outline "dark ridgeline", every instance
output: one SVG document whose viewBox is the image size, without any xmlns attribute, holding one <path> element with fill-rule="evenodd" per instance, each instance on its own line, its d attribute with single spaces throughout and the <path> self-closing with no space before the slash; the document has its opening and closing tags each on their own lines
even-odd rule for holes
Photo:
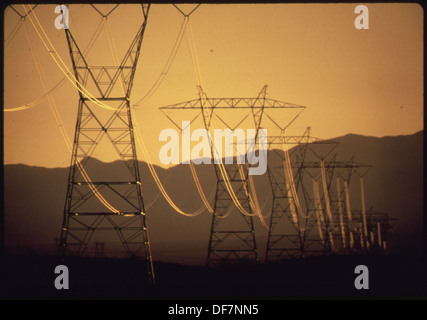
<svg viewBox="0 0 427 320">
<path fill-rule="evenodd" d="M 354 266 L 366 263 L 372 276 L 371 295 L 414 295 L 424 293 L 421 256 L 423 199 L 423 131 L 413 135 L 378 138 L 350 135 L 334 139 L 340 143 L 334 151 L 340 159 L 349 160 L 354 154 L 356 161 L 371 164 L 372 168 L 365 178 L 365 190 L 367 206 L 387 213 L 397 220 L 388 243 L 391 255 L 380 257 L 369 256 L 309 258 L 303 261 L 287 261 L 248 267 L 231 266 L 214 269 L 206 269 L 202 267 L 205 261 L 211 220 L 210 214 L 206 211 L 196 218 L 187 218 L 173 211 L 161 195 L 151 207 L 150 202 L 158 196 L 158 191 L 145 163 L 140 162 L 144 196 L 148 213 L 147 221 L 158 285 L 154 290 L 144 291 L 142 275 L 138 270 L 144 267 L 136 262 L 118 259 L 84 259 L 70 262 L 75 290 L 66 294 L 78 296 L 212 296 L 216 295 L 250 297 L 288 296 L 361 295 L 354 288 Z M 5 274 L 11 273 L 3 279 L 19 279 L 5 287 L 1 296 L 59 296 L 63 294 L 53 288 L 54 268 L 59 263 L 56 257 L 52 257 L 60 231 L 68 170 L 64 168 L 51 169 L 21 165 L 6 165 L 4 169 L 5 225 L 6 253 Z M 202 204 L 193 181 L 189 165 L 178 165 L 167 170 L 158 168 L 158 173 L 172 199 L 184 210 L 191 211 L 197 210 Z M 199 165 L 196 169 L 207 197 L 214 186 L 209 183 L 214 177 L 213 168 L 208 165 Z M 267 177 L 257 177 L 256 182 L 261 204 L 267 198 L 269 186 Z M 99 172 L 103 170 L 114 171 L 118 163 L 103 163 L 94 159 L 90 162 Z M 105 240 L 104 252 L 108 255 L 109 250 L 118 252 L 122 249 Z M 94 240 L 93 248 L 88 248 L 88 252 L 98 256 Z M 352 196 L 352 203 L 359 201 L 357 189 Z M 396 279 L 395 273 L 403 274 L 406 280 Z M 261 237 L 266 231 L 257 227 Z M 265 248 L 262 239 L 259 247 L 261 251 Z"/>
</svg>

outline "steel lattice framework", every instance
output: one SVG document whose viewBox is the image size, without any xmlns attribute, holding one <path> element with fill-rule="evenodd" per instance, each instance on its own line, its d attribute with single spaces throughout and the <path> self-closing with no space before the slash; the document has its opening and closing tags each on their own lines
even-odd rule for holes
<svg viewBox="0 0 427 320">
<path fill-rule="evenodd" d="M 306 156 L 310 146 L 316 145 L 320 146 L 325 145 L 330 145 L 335 143 L 310 136 L 310 128 L 308 128 L 302 136 L 270 136 L 268 140 L 268 145 L 271 155 L 276 155 L 276 161 L 272 158 L 269 164 L 268 171 L 273 197 L 273 201 L 266 247 L 266 252 L 265 261 L 272 261 L 279 260 L 283 258 L 298 258 L 308 254 L 316 254 L 323 251 L 323 246 L 319 247 L 317 238 L 309 239 L 308 235 L 312 232 L 313 227 L 315 226 L 316 220 L 310 219 L 310 215 L 302 216 L 297 216 L 298 213 L 295 207 L 296 200 L 294 195 L 291 191 L 290 177 L 286 175 L 286 158 L 283 146 L 294 146 L 288 151 L 291 162 L 289 169 L 294 180 L 295 190 L 301 194 L 302 191 L 303 208 L 309 211 L 306 199 L 309 193 L 303 189 L 304 183 L 303 179 L 306 169 L 315 165 L 306 163 Z M 329 154 L 334 148 L 329 148 Z"/>
<path fill-rule="evenodd" d="M 248 172 L 250 165 L 246 159 L 246 164 L 240 164 L 236 162 L 222 164 L 225 169 L 222 173 L 219 163 L 214 165 L 217 178 L 217 183 L 209 241 L 208 245 L 207 260 L 207 266 L 215 266 L 226 263 L 257 263 L 259 259 L 254 223 L 254 213 L 250 203 L 249 193 L 251 189 L 248 180 Z M 273 125 L 283 130 L 282 126 L 289 126 L 306 107 L 294 104 L 266 98 L 267 87 L 265 85 L 257 97 L 249 98 L 210 98 L 199 86 L 199 99 L 192 100 L 160 108 L 163 112 L 183 109 L 199 111 L 198 115 L 202 115 L 205 128 L 209 132 L 214 128 L 213 121 L 214 115 L 218 122 L 230 130 L 234 130 L 249 118 L 253 120 L 252 128 L 256 130 L 255 138 L 252 142 L 254 146 L 259 145 L 258 134 L 261 127 L 262 119 L 268 118 Z M 298 113 L 284 123 L 278 124 L 276 119 L 269 114 L 269 110 L 280 110 L 285 114 L 287 109 L 295 109 Z M 235 125 L 230 125 L 228 121 L 221 116 L 221 110 L 234 110 Z M 227 187 L 228 181 L 242 207 L 249 215 L 242 213 L 235 205 Z M 239 115 L 238 110 L 244 110 L 245 116 Z M 214 146 L 211 144 L 212 158 L 214 158 Z M 179 128 L 178 124 L 165 113 L 172 122 Z"/>
<path fill-rule="evenodd" d="M 150 245 L 146 223 L 146 217 L 143 199 L 140 174 L 138 165 L 130 106 L 130 96 L 143 38 L 147 23 L 150 5 L 142 4 L 142 23 L 123 59 L 114 65 L 90 65 L 69 28 L 65 32 L 74 73 L 79 87 L 92 93 L 95 99 L 90 99 L 79 90 L 79 104 L 68 183 L 59 251 L 61 256 L 70 255 L 84 255 L 91 239 L 95 238 L 94 234 L 116 233 L 128 257 L 146 260 L 148 282 L 154 283 L 154 276 Z M 94 166 L 92 156 L 95 150 L 101 158 L 108 149 L 99 147 L 102 139 L 107 141 L 108 146 L 116 151 L 121 160 L 122 171 L 110 172 Z M 113 110 L 105 110 L 99 107 L 107 104 Z"/>
<path fill-rule="evenodd" d="M 331 155 L 338 143 L 331 141 L 324 141 L 310 136 L 310 128 L 301 136 L 283 136 L 269 137 L 268 144 L 279 160 L 269 164 L 268 170 L 273 196 L 272 214 L 270 220 L 270 225 L 266 248 L 266 261 L 275 261 L 287 258 L 300 258 L 316 255 L 361 253 L 370 250 L 384 251 L 383 241 L 390 226 L 390 220 L 386 214 L 375 212 L 371 209 L 366 211 L 363 203 L 362 210 L 352 210 L 350 206 L 349 187 L 352 176 L 356 174 L 362 177 L 371 166 L 366 164 L 354 161 L 354 157 L 347 161 L 340 161 L 336 159 L 336 155 Z M 289 151 L 289 161 L 287 165 L 284 150 L 277 150 L 277 145 L 294 145 Z"/>
</svg>

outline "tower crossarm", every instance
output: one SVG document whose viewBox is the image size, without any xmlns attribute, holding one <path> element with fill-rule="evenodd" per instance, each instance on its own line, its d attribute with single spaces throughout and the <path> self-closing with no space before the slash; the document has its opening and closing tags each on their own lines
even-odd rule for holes
<svg viewBox="0 0 427 320">
<path fill-rule="evenodd" d="M 206 101 L 204 108 L 213 109 L 225 109 L 232 108 L 237 109 L 254 108 L 275 109 L 273 108 L 293 109 L 291 108 L 300 109 L 305 109 L 306 107 L 290 103 L 267 98 L 260 99 L 255 97 L 249 98 L 213 98 L 209 97 Z M 161 110 L 168 110 L 191 109 L 200 109 L 200 99 L 196 99 L 162 107 L 158 108 Z"/>
<path fill-rule="evenodd" d="M 268 136 L 267 140 L 267 144 L 270 146 L 275 145 L 280 145 L 287 144 L 296 145 L 305 143 L 316 144 L 337 144 L 339 143 L 334 141 L 328 140 L 324 140 L 320 138 L 309 136 L 290 136 L 286 135 L 284 136 Z"/>
<path fill-rule="evenodd" d="M 370 168 L 373 166 L 371 165 L 359 162 L 337 161 L 331 161 L 329 162 L 325 162 L 324 166 L 327 169 L 350 168 Z M 322 165 L 321 166 L 321 161 L 299 161 L 292 163 L 291 168 L 295 168 L 320 169 Z M 282 169 L 282 167 L 280 166 L 273 166 L 272 169 Z"/>
</svg>

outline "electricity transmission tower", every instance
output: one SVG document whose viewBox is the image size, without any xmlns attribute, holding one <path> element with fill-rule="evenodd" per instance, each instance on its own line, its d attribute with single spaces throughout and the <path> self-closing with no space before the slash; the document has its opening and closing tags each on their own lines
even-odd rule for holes
<svg viewBox="0 0 427 320">
<path fill-rule="evenodd" d="M 146 217 L 141 184 L 142 182 L 138 165 L 130 105 L 130 96 L 142 42 L 147 23 L 150 5 L 142 4 L 142 23 L 121 61 L 116 61 L 108 65 L 91 65 L 69 28 L 65 32 L 77 87 L 79 91 L 79 103 L 68 182 L 59 250 L 60 255 L 83 256 L 90 242 L 102 241 L 116 232 L 118 248 L 123 247 L 128 257 L 145 260 L 149 282 L 154 284 L 154 277 L 150 245 L 146 223 Z M 107 170 L 91 157 L 95 150 L 101 159 L 112 152 L 120 157 L 119 167 Z M 112 11 L 105 15 L 94 7 L 103 17 L 103 22 Z M 101 144 L 105 141 L 107 146 Z"/>
<path fill-rule="evenodd" d="M 389 220 L 386 214 L 374 213 L 365 209 L 363 185 L 361 190 L 362 198 L 362 210 L 351 209 L 349 189 L 351 179 L 354 173 L 362 177 L 370 166 L 353 160 L 345 161 L 336 160 L 336 155 L 330 156 L 335 147 L 327 147 L 337 143 L 332 141 L 324 141 L 311 137 L 308 129 L 302 136 L 270 136 L 268 140 L 269 148 L 279 145 L 296 145 L 288 151 L 274 149 L 278 161 L 270 158 L 271 162 L 268 169 L 273 196 L 273 203 L 266 249 L 266 261 L 275 261 L 285 258 L 301 258 L 314 255 L 335 254 L 345 254 L 366 252 L 371 246 L 378 250 L 383 249 L 383 240 L 386 230 L 390 228 Z"/>
<path fill-rule="evenodd" d="M 284 135 L 268 137 L 268 146 L 270 153 L 268 172 L 273 199 L 266 248 L 266 261 L 272 261 L 279 260 L 283 258 L 299 258 L 314 250 L 313 244 L 306 246 L 309 241 L 307 236 L 311 231 L 316 221 L 309 221 L 308 207 L 306 199 L 307 193 L 303 191 L 304 183 L 304 169 L 306 166 L 307 154 L 314 146 L 323 148 L 323 145 L 333 143 L 310 136 L 310 128 L 307 128 L 303 135 L 299 136 L 292 136 Z M 302 199 L 298 196 L 298 192 Z"/>
<path fill-rule="evenodd" d="M 353 175 L 359 171 L 370 167 L 370 165 L 356 162 L 352 159 L 348 161 L 338 161 L 335 155 L 328 160 L 324 159 L 320 159 L 316 161 L 308 161 L 302 166 L 307 175 L 309 181 L 311 178 L 312 196 L 306 196 L 306 200 L 308 204 L 307 209 L 309 223 L 317 226 L 317 237 L 312 229 L 307 230 L 306 238 L 307 246 L 316 241 L 322 245 L 322 254 L 345 254 L 350 253 L 349 249 L 353 247 L 351 231 L 351 217 L 350 196 L 350 186 Z M 304 186 L 304 194 L 308 195 L 307 186 L 307 182 Z M 311 249 L 311 254 L 320 254 L 320 251 L 316 252 Z"/>
<path fill-rule="evenodd" d="M 248 161 L 251 147 L 253 153 L 258 145 L 259 148 L 262 138 L 259 134 L 261 129 L 269 125 L 283 130 L 291 124 L 306 107 L 301 106 L 266 98 L 266 85 L 256 97 L 246 98 L 211 98 L 199 87 L 199 99 L 184 102 L 160 108 L 164 111 L 185 110 L 195 110 L 202 117 L 205 128 L 213 137 L 212 130 L 217 129 L 235 131 L 236 129 L 246 127 L 256 131 L 254 137 L 250 142 L 246 137 L 244 141 L 232 142 L 234 148 L 239 144 L 247 144 L 245 163 L 239 163 L 236 156 L 232 162 L 224 158 L 222 163 L 214 163 L 215 172 L 217 177 L 215 198 L 208 246 L 207 261 L 207 266 L 215 266 L 226 263 L 255 263 L 259 262 L 259 257 L 255 232 L 254 218 L 263 220 L 262 214 L 256 204 L 256 191 L 249 175 L 249 170 L 252 166 Z M 214 159 L 218 142 L 214 140 L 211 144 L 212 159 Z"/>
</svg>

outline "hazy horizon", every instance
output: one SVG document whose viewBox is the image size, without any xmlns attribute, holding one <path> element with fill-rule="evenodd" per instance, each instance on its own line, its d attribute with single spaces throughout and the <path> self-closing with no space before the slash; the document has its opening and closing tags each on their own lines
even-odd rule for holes
<svg viewBox="0 0 427 320">
<path fill-rule="evenodd" d="M 346 134 L 342 136 L 334 137 L 336 138 L 324 139 L 325 140 L 334 140 L 342 138 L 351 135 L 359 136 L 369 138 L 375 138 L 379 139 L 386 138 L 390 138 L 404 136 L 411 136 L 423 132 L 423 130 L 419 130 L 411 134 L 407 134 L 403 135 L 399 134 L 393 135 L 379 136 L 381 137 L 373 136 L 369 136 L 351 133 Z M 70 165 L 64 166 L 58 166 L 48 167 L 30 164 L 31 163 L 18 162 L 20 163 L 4 163 L 4 165 L 23 165 L 35 167 L 48 168 L 54 169 L 57 168 L 68 168 L 69 166 Z M 159 163 L 154 164 L 154 165 L 163 169 L 166 169 L 178 166 L 182 164 L 183 163 L 171 165 L 164 165 L 160 163 Z M 123 161 L 121 159 L 117 159 L 109 161 L 103 161 L 103 160 L 96 157 L 89 157 L 99 161 L 107 164 L 112 163 L 119 161 Z M 140 155 L 137 155 L 139 163 L 140 162 L 146 162 L 143 158 L 138 156 Z M 282 150 L 279 148 L 273 148 L 268 150 L 270 151 L 274 151 L 274 149 L 278 150 Z M 196 159 L 201 159 L 204 157 L 200 157 Z M 320 138 L 322 137 L 318 137 L 316 138 Z M 71 156 L 70 159 L 71 161 Z"/>
</svg>

